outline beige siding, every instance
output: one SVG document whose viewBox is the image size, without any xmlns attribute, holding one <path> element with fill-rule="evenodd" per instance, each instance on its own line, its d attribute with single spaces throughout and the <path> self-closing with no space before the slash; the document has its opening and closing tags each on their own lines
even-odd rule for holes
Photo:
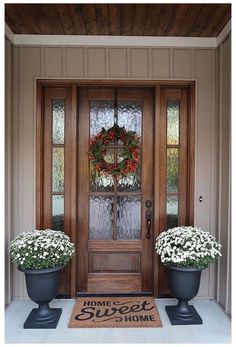
<svg viewBox="0 0 236 347">
<path fill-rule="evenodd" d="M 216 165 L 215 151 L 216 145 L 216 140 L 214 135 L 217 130 L 216 125 L 214 121 L 215 115 L 213 106 L 215 93 L 214 83 L 215 77 L 215 51 L 210 49 L 195 49 L 195 77 L 197 78 L 196 105 L 196 111 L 197 115 L 196 120 L 196 136 L 195 153 L 196 157 L 195 180 L 195 192 L 196 196 L 195 203 L 195 224 L 204 229 L 209 231 L 214 235 L 216 235 L 215 223 L 217 216 L 214 208 L 212 212 L 211 206 L 215 203 L 215 190 L 216 188 L 215 171 L 211 169 Z M 215 268 L 215 263 L 202 272 L 202 278 L 199 295 L 214 296 L 215 294 L 214 282 Z M 202 196 L 202 202 L 199 202 L 199 197 Z"/>
<path fill-rule="evenodd" d="M 132 48 L 131 50 L 130 67 L 131 77 L 134 78 L 148 78 L 149 70 L 148 63 L 149 65 L 148 52 L 149 52 L 148 49 L 142 48 Z"/>
<path fill-rule="evenodd" d="M 52 47 L 46 47 L 44 50 L 44 57 L 45 75 L 48 77 L 62 77 L 63 75 L 63 52 L 62 48 Z M 29 51 L 31 48 L 28 48 Z M 30 55 L 30 51 L 29 52 Z"/>
<path fill-rule="evenodd" d="M 87 73 L 88 77 L 99 78 L 105 78 L 106 76 L 106 52 L 105 48 L 88 48 L 87 52 L 88 60 L 87 58 L 88 64 L 88 69 Z"/>
<path fill-rule="evenodd" d="M 197 86 L 196 91 L 196 155 L 195 206 L 195 225 L 203 227 L 215 234 L 216 215 L 214 206 L 217 183 L 212 165 L 216 165 L 215 158 L 216 151 L 215 97 L 214 83 L 215 79 L 215 49 L 148 48 L 134 47 L 26 47 L 14 47 L 14 128 L 13 145 L 14 149 L 13 192 L 14 203 L 13 214 L 13 235 L 35 227 L 35 96 L 34 77 L 46 78 L 55 77 L 81 78 L 134 79 L 196 79 Z M 215 296 L 214 279 L 214 266 L 212 266 L 203 272 L 199 296 L 210 297 Z M 15 270 L 14 275 L 14 297 L 20 297 L 25 296 L 24 279 L 22 274 Z M 203 203 L 198 202 L 199 195 L 203 195 Z"/>
<path fill-rule="evenodd" d="M 5 305 L 9 304 L 11 301 L 13 293 L 12 292 L 12 268 L 8 251 L 8 246 L 11 239 L 12 221 L 12 197 L 12 175 L 13 171 L 12 162 L 12 141 L 11 143 L 12 135 L 12 102 L 13 98 L 12 87 L 12 46 L 9 40 L 5 39 L 5 105 L 5 169 Z"/>
<path fill-rule="evenodd" d="M 230 182 L 231 174 L 230 151 L 231 115 L 231 40 L 229 36 L 221 45 L 219 49 L 219 127 L 219 202 L 218 236 L 222 245 L 222 256 L 218 264 L 217 283 L 217 299 L 220 303 L 227 313 L 231 314 L 231 303 L 230 299 L 231 293 L 231 264 L 230 260 L 231 254 L 231 228 L 230 221 L 231 217 L 230 212 L 231 205 L 230 200 Z"/>
<path fill-rule="evenodd" d="M 74 77 L 75 75 L 78 77 L 83 77 L 84 75 L 84 49 L 82 48 L 67 48 L 66 53 L 67 53 L 66 58 L 66 75 L 69 77 Z"/>
<path fill-rule="evenodd" d="M 169 78 L 170 74 L 170 50 L 168 49 L 158 49 L 154 48 L 153 50 L 152 48 L 152 77 L 155 78 Z"/>
<path fill-rule="evenodd" d="M 191 73 L 191 50 L 189 49 L 174 49 L 173 52 L 173 60 L 174 64 L 173 71 L 174 78 L 189 78 L 189 77 Z"/>
<path fill-rule="evenodd" d="M 125 48 L 110 48 L 109 51 L 109 77 L 114 78 L 126 78 L 127 76 L 127 49 Z"/>
</svg>

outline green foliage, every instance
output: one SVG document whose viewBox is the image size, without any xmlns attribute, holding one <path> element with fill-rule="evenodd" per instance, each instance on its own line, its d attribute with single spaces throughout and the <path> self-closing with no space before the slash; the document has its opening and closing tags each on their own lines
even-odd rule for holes
<svg viewBox="0 0 236 347">
<path fill-rule="evenodd" d="M 75 248 L 73 243 L 71 243 L 69 238 L 64 232 L 47 229 L 48 230 L 37 230 L 24 233 L 17 236 L 14 240 L 10 242 L 9 249 L 10 254 L 13 262 L 22 270 L 29 269 L 41 269 L 52 268 L 65 265 L 68 263 L 75 252 Z"/>
<path fill-rule="evenodd" d="M 195 227 L 189 226 L 179 226 L 181 227 L 176 227 L 163 232 L 157 237 L 155 247 L 157 254 L 159 254 L 161 258 L 161 262 L 167 265 L 182 267 L 191 267 L 199 269 L 205 268 L 219 256 L 221 256 L 221 245 L 216 240 L 214 236 L 207 232 Z"/>
</svg>

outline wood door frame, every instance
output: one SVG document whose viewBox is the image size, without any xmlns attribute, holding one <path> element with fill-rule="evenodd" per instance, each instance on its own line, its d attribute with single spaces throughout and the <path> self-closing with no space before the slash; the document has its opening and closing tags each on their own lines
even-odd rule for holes
<svg viewBox="0 0 236 347">
<path fill-rule="evenodd" d="M 43 110 L 43 88 L 51 86 L 52 87 L 67 86 L 72 88 L 72 115 L 71 119 L 73 132 L 76 139 L 78 134 L 77 129 L 78 125 L 77 116 L 77 88 L 81 86 L 96 86 L 135 87 L 150 87 L 154 89 L 154 129 L 156 135 L 159 131 L 160 97 L 161 86 L 188 88 L 188 126 L 187 130 L 188 152 L 188 190 L 189 216 L 188 221 L 190 226 L 194 224 L 194 182 L 195 160 L 195 87 L 196 81 L 192 80 L 171 81 L 167 80 L 159 81 L 161 80 L 113 80 L 95 79 L 91 80 L 69 79 L 36 79 L 36 228 L 40 230 L 43 226 L 43 132 L 43 125 L 44 121 Z M 154 210 L 153 229 L 154 231 L 153 240 L 158 236 L 160 228 L 159 226 L 160 222 L 159 214 L 155 212 L 161 198 L 159 187 L 160 179 L 159 175 L 160 147 L 159 136 L 154 136 Z M 77 223 L 77 212 L 76 191 L 71 189 L 71 202 L 72 212 L 71 223 L 71 240 L 77 245 L 77 237 L 76 233 Z M 71 297 L 75 297 L 77 292 L 76 283 L 77 285 L 77 258 L 75 255 L 71 262 Z M 159 268 L 158 259 L 154 251 L 153 253 L 153 290 L 154 298 L 158 296 L 158 279 Z M 76 183 L 77 173 L 77 167 L 75 162 L 71 174 L 71 181 Z M 72 144 L 73 155 L 76 155 L 78 148 Z"/>
</svg>

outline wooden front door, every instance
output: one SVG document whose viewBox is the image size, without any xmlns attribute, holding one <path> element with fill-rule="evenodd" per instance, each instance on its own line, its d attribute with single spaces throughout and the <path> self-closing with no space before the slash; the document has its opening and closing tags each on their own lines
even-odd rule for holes
<svg viewBox="0 0 236 347">
<path fill-rule="evenodd" d="M 79 88 L 78 99 L 78 117 L 79 121 L 78 128 L 78 292 L 99 293 L 130 293 L 153 292 L 153 263 L 154 241 L 152 223 L 148 231 L 147 214 L 152 218 L 153 208 L 153 89 L 113 88 Z M 117 178 L 111 175 L 100 174 L 89 161 L 89 147 L 90 139 L 104 128 L 109 129 L 115 124 L 135 132 L 140 138 L 139 148 L 141 160 L 135 173 L 122 178 Z M 122 160 L 123 142 L 115 141 L 107 150 L 105 159 L 109 162 L 116 163 Z"/>
<path fill-rule="evenodd" d="M 45 81 L 39 84 L 37 92 L 37 152 L 36 169 L 37 181 L 36 197 L 37 229 L 49 228 L 64 231 L 76 245 L 76 255 L 62 273 L 60 290 L 60 294 L 73 297 L 78 293 L 129 293 L 154 292 L 155 296 L 164 296 L 169 295 L 166 279 L 165 271 L 154 251 L 155 239 L 161 231 L 180 225 L 193 225 L 194 179 L 194 123 L 193 112 L 194 88 L 187 86 L 158 85 L 154 88 L 135 87 L 84 87 L 75 82 L 59 83 Z M 122 179 L 101 175 L 90 165 L 89 148 L 91 138 L 104 128 L 108 129 L 115 124 L 135 132 L 140 139 L 139 149 L 141 158 L 137 171 Z M 122 158 L 122 142 L 114 143 L 107 148 L 105 159 L 109 162 L 119 162 Z M 150 238 L 147 238 L 148 231 L 147 216 L 151 217 Z"/>
</svg>

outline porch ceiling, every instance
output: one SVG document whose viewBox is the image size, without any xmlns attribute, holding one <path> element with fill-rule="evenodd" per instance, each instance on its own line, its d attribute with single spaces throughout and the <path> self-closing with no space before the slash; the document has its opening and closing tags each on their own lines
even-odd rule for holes
<svg viewBox="0 0 236 347">
<path fill-rule="evenodd" d="M 5 21 L 14 34 L 69 35 L 97 35 L 132 36 L 162 36 L 195 37 L 217 37 L 220 32 L 231 18 L 231 4 L 5 4 Z"/>
</svg>

